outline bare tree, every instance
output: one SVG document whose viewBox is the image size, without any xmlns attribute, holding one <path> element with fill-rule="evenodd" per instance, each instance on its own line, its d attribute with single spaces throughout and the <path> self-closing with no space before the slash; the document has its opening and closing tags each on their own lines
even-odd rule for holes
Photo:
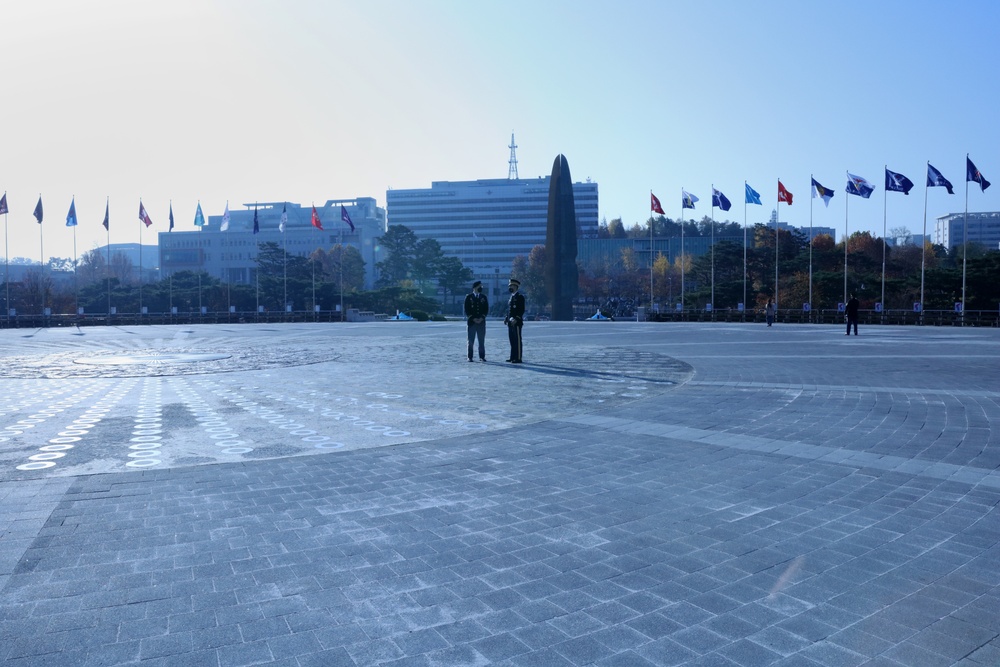
<svg viewBox="0 0 1000 667">
<path fill-rule="evenodd" d="M 117 278 L 121 284 L 129 284 L 133 282 L 135 272 L 133 262 L 124 254 L 120 252 L 115 252 L 111 258 L 110 270 L 113 278 Z"/>
<path fill-rule="evenodd" d="M 888 238 L 892 238 L 897 246 L 904 246 L 912 244 L 912 234 L 906 226 L 896 227 L 890 228 L 888 234 Z"/>
</svg>

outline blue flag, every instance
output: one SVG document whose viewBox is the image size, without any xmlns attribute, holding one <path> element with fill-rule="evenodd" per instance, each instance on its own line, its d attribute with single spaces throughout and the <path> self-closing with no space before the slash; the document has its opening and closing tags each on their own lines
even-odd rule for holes
<svg viewBox="0 0 1000 667">
<path fill-rule="evenodd" d="M 874 186 L 870 184 L 867 180 L 862 177 L 847 173 L 848 179 L 846 190 L 848 194 L 856 195 L 868 199 L 874 190 Z"/>
<path fill-rule="evenodd" d="M 686 208 L 695 209 L 695 203 L 700 200 L 694 195 L 682 190 L 682 209 L 688 209 Z"/>
<path fill-rule="evenodd" d="M 902 192 L 904 195 L 908 195 L 909 192 L 914 186 L 913 182 L 904 175 L 885 169 L 885 187 L 886 191 Z"/>
<path fill-rule="evenodd" d="M 202 227 L 205 225 L 205 221 L 200 203 L 198 202 L 195 216 L 194 221 L 194 226 L 198 227 Z"/>
<path fill-rule="evenodd" d="M 168 232 L 172 231 L 174 227 L 174 216 L 172 210 L 172 202 L 170 203 L 169 212 L 169 225 Z"/>
<path fill-rule="evenodd" d="M 927 187 L 938 186 L 945 187 L 948 193 L 953 195 L 954 193 L 952 184 L 936 169 L 928 163 L 927 182 Z"/>
<path fill-rule="evenodd" d="M 751 204 L 762 205 L 759 193 L 755 191 L 752 187 L 747 184 L 745 184 L 746 197 L 745 202 Z"/>
<path fill-rule="evenodd" d="M 347 223 L 350 227 L 351 231 L 354 232 L 355 230 L 355 226 L 352 221 L 345 207 L 342 204 L 341 211 L 341 215 L 342 221 Z"/>
<path fill-rule="evenodd" d="M 717 207 L 724 211 L 729 211 L 731 207 L 731 203 L 725 195 L 719 191 L 713 188 L 713 193 L 712 206 Z"/>
<path fill-rule="evenodd" d="M 41 196 L 40 194 L 38 201 L 34 210 L 33 214 L 39 224 L 41 224 L 43 220 L 43 209 Z"/>
<path fill-rule="evenodd" d="M 253 223 L 253 234 L 259 234 L 259 225 L 257 208 L 255 203 Z"/>
<path fill-rule="evenodd" d="M 75 197 L 71 200 L 71 204 L 66 220 L 66 226 L 70 227 L 74 227 L 78 225 L 77 217 L 75 209 Z"/>
<path fill-rule="evenodd" d="M 0 196 L 0 214 L 8 214 L 8 209 L 6 195 L 6 191 L 1 198 Z"/>
<path fill-rule="evenodd" d="M 813 199 L 818 197 L 823 199 L 825 206 L 828 206 L 830 201 L 834 195 L 834 191 L 831 189 L 823 186 L 813 178 L 811 181 L 813 193 Z"/>
<path fill-rule="evenodd" d="M 979 171 L 967 156 L 967 181 L 975 182 L 979 184 L 983 193 L 991 184 L 991 183 L 985 179 Z"/>
</svg>

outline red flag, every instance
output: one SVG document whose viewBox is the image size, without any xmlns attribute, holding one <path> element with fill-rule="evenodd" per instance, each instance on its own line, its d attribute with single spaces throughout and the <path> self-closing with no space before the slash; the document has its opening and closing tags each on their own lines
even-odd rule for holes
<svg viewBox="0 0 1000 667">
<path fill-rule="evenodd" d="M 144 223 L 147 228 L 153 224 L 151 219 L 145 209 L 140 199 L 139 219 Z"/>
<path fill-rule="evenodd" d="M 323 230 L 323 228 L 315 206 L 312 207 L 311 223 L 314 227 L 320 230 Z"/>
<path fill-rule="evenodd" d="M 651 212 L 658 213 L 662 215 L 664 214 L 661 204 L 657 197 L 651 192 Z"/>
<path fill-rule="evenodd" d="M 779 180 L 778 183 L 778 201 L 787 203 L 788 205 L 792 205 L 793 197 L 792 193 L 787 190 Z"/>
</svg>

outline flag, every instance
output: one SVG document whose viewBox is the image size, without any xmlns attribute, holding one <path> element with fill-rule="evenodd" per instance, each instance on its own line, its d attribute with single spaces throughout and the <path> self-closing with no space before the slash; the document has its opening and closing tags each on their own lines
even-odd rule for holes
<svg viewBox="0 0 1000 667">
<path fill-rule="evenodd" d="M 6 197 L 6 191 L 1 198 L 0 196 L 0 214 L 8 214 L 8 209 Z"/>
<path fill-rule="evenodd" d="M 341 219 L 349 225 L 352 232 L 355 232 L 355 227 L 344 205 L 341 205 Z"/>
<path fill-rule="evenodd" d="M 862 177 L 847 173 L 848 179 L 846 190 L 848 194 L 860 196 L 868 199 L 874 190 L 874 186 Z"/>
<path fill-rule="evenodd" d="M 719 191 L 713 188 L 713 193 L 712 206 L 720 208 L 723 211 L 729 211 L 731 207 L 731 203 L 725 195 Z"/>
<path fill-rule="evenodd" d="M 323 228 L 318 214 L 315 206 L 312 207 L 311 222 L 312 226 L 320 230 L 323 230 Z"/>
<path fill-rule="evenodd" d="M 169 225 L 168 232 L 172 231 L 174 227 L 174 216 L 172 210 L 172 202 L 170 202 L 169 213 Z"/>
<path fill-rule="evenodd" d="M 651 192 L 650 194 L 651 198 L 651 212 L 658 213 L 662 215 L 664 214 L 661 204 L 658 198 Z"/>
<path fill-rule="evenodd" d="M 74 227 L 78 225 L 77 217 L 75 209 L 75 197 L 71 200 L 71 204 L 66 220 L 66 227 Z"/>
<path fill-rule="evenodd" d="M 205 219 L 203 215 L 202 209 L 199 202 L 198 201 L 194 222 L 194 226 L 199 227 L 203 227 L 205 224 Z"/>
<path fill-rule="evenodd" d="M 986 180 L 967 156 L 967 181 L 975 182 L 979 184 L 983 193 L 990 186 L 990 182 Z"/>
<path fill-rule="evenodd" d="M 951 183 L 936 169 L 928 163 L 927 182 L 927 187 L 937 186 L 941 186 L 947 189 L 948 194 L 954 194 L 953 187 Z"/>
<path fill-rule="evenodd" d="M 253 223 L 253 234 L 259 234 L 259 227 L 257 207 L 255 203 Z"/>
<path fill-rule="evenodd" d="M 746 198 L 744 203 L 751 204 L 762 205 L 759 193 L 755 191 L 752 187 L 745 183 Z"/>
<path fill-rule="evenodd" d="M 792 205 L 793 197 L 792 193 L 787 190 L 779 180 L 778 183 L 778 202 L 785 202 L 789 205 Z"/>
<path fill-rule="evenodd" d="M 283 209 L 279 225 L 279 231 L 283 233 L 285 232 L 285 228 L 288 220 L 286 208 L 287 204 L 283 204 Z"/>
<path fill-rule="evenodd" d="M 39 224 L 41 224 L 43 219 L 43 209 L 41 196 L 40 194 L 38 201 L 34 210 L 33 214 Z"/>
<path fill-rule="evenodd" d="M 695 203 L 700 200 L 694 195 L 682 190 L 682 209 L 688 208 L 693 209 L 695 208 Z"/>
<path fill-rule="evenodd" d="M 830 201 L 834 195 L 834 191 L 823 186 L 813 178 L 812 181 L 812 193 L 813 198 L 822 198 L 826 207 L 828 207 Z"/>
<path fill-rule="evenodd" d="M 102 225 L 106 228 L 105 229 L 109 231 L 109 202 L 106 202 L 106 210 Z"/>
<path fill-rule="evenodd" d="M 144 208 L 144 206 L 140 200 L 139 218 L 141 222 L 143 222 L 147 228 L 153 224 L 148 214 Z"/>
<path fill-rule="evenodd" d="M 220 231 L 227 231 L 229 227 L 230 221 L 230 215 L 227 201 L 222 220 L 220 227 Z"/>
<path fill-rule="evenodd" d="M 885 187 L 886 191 L 902 192 L 904 195 L 908 195 L 909 192 L 914 186 L 913 182 L 902 174 L 890 171 L 886 167 L 885 174 Z"/>
</svg>

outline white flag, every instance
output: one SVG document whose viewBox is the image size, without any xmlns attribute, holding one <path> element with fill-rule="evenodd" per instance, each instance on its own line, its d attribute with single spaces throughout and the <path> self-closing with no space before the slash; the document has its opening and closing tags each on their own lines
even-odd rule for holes
<svg viewBox="0 0 1000 667">
<path fill-rule="evenodd" d="M 220 231 L 227 231 L 229 227 L 230 221 L 230 215 L 227 201 L 222 221 L 220 228 Z"/>
<path fill-rule="evenodd" d="M 279 227 L 279 231 L 283 233 L 285 232 L 285 227 L 287 222 L 287 218 L 286 205 L 283 205 L 283 210 L 280 221 Z"/>
</svg>

